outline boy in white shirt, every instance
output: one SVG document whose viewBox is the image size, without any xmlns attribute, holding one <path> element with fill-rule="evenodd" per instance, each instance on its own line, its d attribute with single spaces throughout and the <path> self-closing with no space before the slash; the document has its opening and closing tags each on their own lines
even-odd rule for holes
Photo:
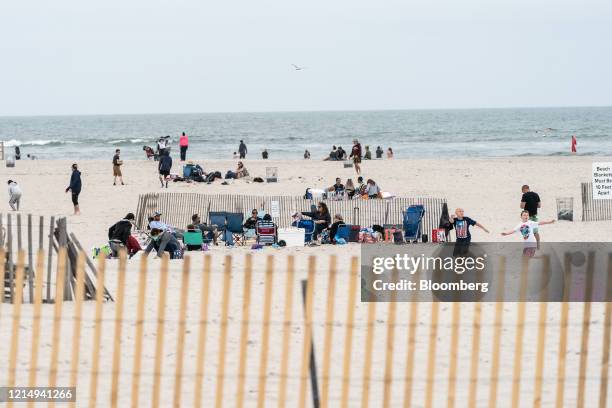
<svg viewBox="0 0 612 408">
<path fill-rule="evenodd" d="M 503 236 L 510 235 L 516 232 L 520 232 L 526 247 L 524 250 L 525 255 L 532 256 L 539 247 L 539 243 L 536 238 L 535 233 L 539 226 L 554 223 L 554 219 L 547 221 L 533 221 L 529 219 L 529 212 L 525 210 L 521 212 L 521 222 L 514 229 L 500 233 Z"/>
</svg>

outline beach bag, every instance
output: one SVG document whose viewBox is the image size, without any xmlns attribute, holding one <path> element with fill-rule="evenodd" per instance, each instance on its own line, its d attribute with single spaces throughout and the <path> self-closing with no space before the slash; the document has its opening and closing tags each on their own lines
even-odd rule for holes
<svg viewBox="0 0 612 408">
<path fill-rule="evenodd" d="M 431 233 L 432 242 L 435 243 L 442 243 L 446 242 L 446 232 L 444 228 L 440 228 L 436 229 L 432 229 L 432 235 Z"/>
<path fill-rule="evenodd" d="M 400 244 L 404 243 L 403 234 L 402 230 L 397 230 L 393 232 L 393 242 L 396 244 Z"/>
</svg>

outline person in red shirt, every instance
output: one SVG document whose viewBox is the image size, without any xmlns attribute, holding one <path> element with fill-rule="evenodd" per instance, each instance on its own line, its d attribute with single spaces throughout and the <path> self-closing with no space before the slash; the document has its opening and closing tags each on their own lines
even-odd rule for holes
<svg viewBox="0 0 612 408">
<path fill-rule="evenodd" d="M 188 147 L 188 138 L 184 131 L 182 134 L 179 139 L 180 155 L 180 160 L 185 162 L 186 158 L 186 154 Z"/>
<path fill-rule="evenodd" d="M 572 153 L 576 153 L 577 151 L 577 140 L 575 135 L 572 135 L 571 142 L 571 151 Z"/>
</svg>

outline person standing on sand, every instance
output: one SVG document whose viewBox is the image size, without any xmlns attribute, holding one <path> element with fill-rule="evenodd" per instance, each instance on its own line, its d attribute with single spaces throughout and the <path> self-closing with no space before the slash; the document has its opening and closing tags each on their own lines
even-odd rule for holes
<svg viewBox="0 0 612 408">
<path fill-rule="evenodd" d="M 524 256 L 533 257 L 537 248 L 539 250 L 540 242 L 537 231 L 538 231 L 540 225 L 552 224 L 556 220 L 543 221 L 539 222 L 531 219 L 529 211 L 523 210 L 521 213 L 521 223 L 517 225 L 514 229 L 500 233 L 504 236 L 510 235 L 518 231 L 521 233 L 525 246 L 523 250 Z"/>
<path fill-rule="evenodd" d="M 571 153 L 574 153 L 574 155 L 577 151 L 577 140 L 575 135 L 572 135 L 571 140 Z"/>
<path fill-rule="evenodd" d="M 245 159 L 247 152 L 247 147 L 243 140 L 240 140 L 239 148 L 238 149 L 239 155 L 239 159 Z"/>
<path fill-rule="evenodd" d="M 361 171 L 360 166 L 362 154 L 361 145 L 357 139 L 353 139 L 353 146 L 349 158 L 353 158 L 354 167 L 357 174 L 360 174 Z"/>
<path fill-rule="evenodd" d="M 121 183 L 121 185 L 124 185 L 121 168 L 123 162 L 120 158 L 120 149 L 116 149 L 115 154 L 112 161 L 113 165 L 113 172 L 114 180 L 113 185 L 116 185 L 117 178 L 118 176 Z"/>
<path fill-rule="evenodd" d="M 389 159 L 393 159 L 394 155 L 393 151 L 391 147 L 389 147 L 387 151 L 387 158 Z"/>
<path fill-rule="evenodd" d="M 172 166 L 172 159 L 168 151 L 165 151 L 163 156 L 160 157 L 158 169 L 159 173 L 159 178 L 162 189 L 164 186 L 165 181 L 165 187 L 168 188 L 168 179 Z"/>
<path fill-rule="evenodd" d="M 383 155 L 383 149 L 379 146 L 377 146 L 376 153 L 376 159 L 382 159 Z"/>
<path fill-rule="evenodd" d="M 306 149 L 304 153 L 304 159 L 306 159 L 306 160 L 310 159 L 311 156 L 309 151 Z"/>
<path fill-rule="evenodd" d="M 12 180 L 8 180 L 9 203 L 9 204 L 13 211 L 19 211 L 20 199 L 22 195 L 22 191 L 20 187 L 16 182 Z"/>
<path fill-rule="evenodd" d="M 82 188 L 81 173 L 78 169 L 77 163 L 72 163 L 72 171 L 69 185 L 64 192 L 68 193 L 70 190 L 72 194 L 72 201 L 74 208 L 74 215 L 80 215 L 80 211 L 78 199 L 80 193 Z"/>
<path fill-rule="evenodd" d="M 268 159 L 269 155 L 266 148 L 262 152 L 262 159 L 264 159 L 264 160 Z"/>
<path fill-rule="evenodd" d="M 471 234 L 469 230 L 470 226 L 475 226 L 480 228 L 487 233 L 490 233 L 483 225 L 474 220 L 469 217 L 464 216 L 464 210 L 461 208 L 457 208 L 454 213 L 450 218 L 450 222 L 451 228 L 454 228 L 456 233 L 456 241 L 453 256 L 459 256 L 466 255 L 468 251 L 471 240 Z"/>
<path fill-rule="evenodd" d="M 530 187 L 527 185 L 522 185 L 522 196 L 520 206 L 520 208 L 526 211 L 529 215 L 528 219 L 537 223 L 538 221 L 538 208 L 541 208 L 541 201 L 539 196 L 537 193 L 530 191 Z M 535 226 L 533 231 L 537 244 L 538 249 L 539 247 L 540 238 L 538 228 L 539 227 Z"/>
<path fill-rule="evenodd" d="M 187 135 L 183 131 L 182 134 L 179 139 L 180 155 L 180 160 L 184 162 L 186 159 L 186 153 L 188 148 L 188 144 L 189 144 Z"/>
</svg>

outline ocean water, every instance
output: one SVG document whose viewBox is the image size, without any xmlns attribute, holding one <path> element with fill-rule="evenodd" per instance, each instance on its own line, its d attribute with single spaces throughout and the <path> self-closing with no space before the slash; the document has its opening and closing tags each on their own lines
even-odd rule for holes
<svg viewBox="0 0 612 408">
<path fill-rule="evenodd" d="M 112 158 L 115 148 L 121 148 L 123 157 L 129 159 L 144 158 L 143 145 L 153 145 L 160 136 L 168 135 L 172 136 L 173 155 L 178 154 L 178 137 L 184 130 L 190 138 L 188 157 L 201 158 L 231 158 L 241 139 L 245 140 L 249 150 L 248 158 L 261 158 L 261 151 L 267 148 L 271 159 L 301 158 L 305 149 L 310 151 L 314 160 L 328 155 L 332 144 L 339 145 L 348 150 L 356 136 L 364 146 L 369 145 L 371 149 L 392 147 L 397 158 L 439 157 L 444 158 L 545 155 L 569 155 L 571 134 L 576 134 L 578 141 L 578 155 L 612 155 L 612 107 L 593 108 L 532 108 L 510 109 L 367 111 L 169 114 L 23 117 L 0 117 L 0 140 L 4 141 L 8 154 L 19 144 L 23 158 L 29 153 L 43 159 L 63 159 L 74 158 L 87 159 Z"/>
</svg>

